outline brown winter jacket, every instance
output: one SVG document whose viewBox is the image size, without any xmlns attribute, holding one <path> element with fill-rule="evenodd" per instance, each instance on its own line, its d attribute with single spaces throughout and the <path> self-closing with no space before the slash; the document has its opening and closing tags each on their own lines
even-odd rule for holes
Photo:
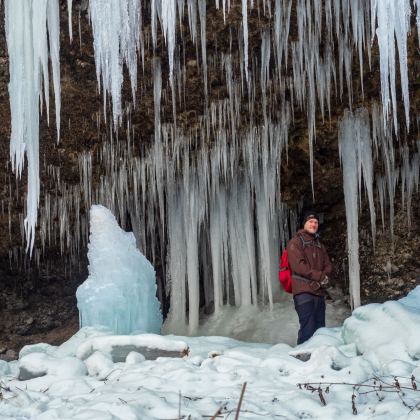
<svg viewBox="0 0 420 420">
<path fill-rule="evenodd" d="M 288 253 L 287 255 L 292 276 L 295 275 L 319 282 L 325 278 L 325 276 L 331 277 L 332 270 L 332 266 L 324 246 L 321 244 L 322 249 L 316 246 L 307 244 L 304 250 L 300 236 L 303 235 L 306 243 L 312 240 L 314 244 L 318 244 L 315 236 L 308 233 L 301 228 L 289 242 L 287 248 Z M 324 289 L 320 287 L 316 292 L 308 285 L 311 283 L 298 279 L 292 277 L 292 290 L 293 296 L 302 293 L 309 293 L 320 296 L 326 295 Z"/>
</svg>

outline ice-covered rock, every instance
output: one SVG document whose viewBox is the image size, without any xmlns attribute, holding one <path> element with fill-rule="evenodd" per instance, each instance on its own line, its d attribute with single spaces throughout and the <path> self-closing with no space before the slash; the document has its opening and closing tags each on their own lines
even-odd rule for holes
<svg viewBox="0 0 420 420">
<path fill-rule="evenodd" d="M 121 335 L 98 337 L 92 338 L 82 343 L 77 349 L 76 356 L 83 360 L 85 360 L 97 351 L 107 352 L 111 354 L 114 362 L 124 362 L 130 353 L 134 351 L 142 354 L 148 360 L 154 360 L 158 357 L 182 357 L 188 353 L 188 344 L 184 341 L 176 340 L 153 334 L 142 334 L 137 336 L 131 335 L 127 336 Z"/>
<path fill-rule="evenodd" d="M 134 331 L 140 330 L 159 334 L 162 322 L 162 315 L 160 309 L 160 304 L 156 296 L 156 288 L 155 273 L 151 264 L 137 248 L 134 234 L 125 232 L 120 228 L 113 214 L 107 209 L 100 205 L 93 205 L 90 211 L 90 239 L 88 255 L 89 261 L 89 277 L 78 289 L 76 294 L 80 316 L 80 327 L 102 325 L 107 326 L 118 334 L 129 334 Z"/>
<path fill-rule="evenodd" d="M 85 341 L 91 338 L 105 336 L 113 335 L 113 332 L 109 327 L 99 325 L 94 327 L 84 327 L 80 329 L 77 333 L 64 343 L 58 347 L 57 347 L 51 352 L 47 351 L 47 353 L 57 357 L 76 356 L 76 352 L 79 345 Z"/>
</svg>

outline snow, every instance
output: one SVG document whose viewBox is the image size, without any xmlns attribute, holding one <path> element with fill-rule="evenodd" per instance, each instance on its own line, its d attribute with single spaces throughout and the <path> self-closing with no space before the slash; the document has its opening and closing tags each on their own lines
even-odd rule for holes
<svg viewBox="0 0 420 420">
<path fill-rule="evenodd" d="M 107 377 L 114 369 L 113 359 L 110 353 L 99 351 L 95 351 L 92 355 L 87 358 L 84 362 L 87 368 L 88 372 L 90 376 L 97 376 L 103 379 Z"/>
<path fill-rule="evenodd" d="M 35 352 L 27 355 L 20 359 L 19 362 L 20 377 L 23 379 L 31 379 L 46 375 L 54 375 L 63 378 L 72 378 L 86 375 L 87 373 L 86 365 L 79 359 L 70 356 L 61 358 L 56 358 L 47 354 Z"/>
<path fill-rule="evenodd" d="M 155 360 L 146 360 L 140 353 L 130 352 L 125 363 L 114 363 L 111 354 L 103 349 L 96 351 L 84 362 L 73 356 L 57 358 L 41 353 L 29 353 L 18 363 L 44 376 L 19 382 L 14 362 L 9 364 L 14 377 L 6 371 L 1 376 L 3 398 L 0 402 L 0 419 L 23 418 L 34 420 L 65 419 L 166 419 L 183 417 L 200 418 L 213 415 L 223 406 L 221 417 L 226 419 L 230 411 L 236 409 L 244 382 L 247 384 L 241 408 L 241 418 L 277 418 L 281 416 L 288 419 L 353 419 L 352 396 L 360 419 L 379 418 L 383 420 L 419 419 L 419 411 L 405 407 L 397 393 L 380 391 L 365 393 L 363 388 L 355 389 L 342 383 L 374 385 L 373 375 L 384 376 L 383 380 L 393 382 L 393 376 L 398 376 L 400 386 L 411 387 L 411 376 L 420 376 L 420 321 L 420 285 L 406 297 L 396 302 L 373 304 L 358 308 L 342 327 L 319 329 L 308 342 L 294 348 L 286 344 L 248 343 L 220 336 L 204 337 L 155 336 L 156 340 L 186 341 L 190 353 L 182 358 L 160 357 Z M 321 403 L 318 392 L 311 392 L 296 385 L 304 383 L 331 384 L 328 393 L 324 392 L 325 406 Z M 418 392 L 406 388 L 401 396 L 408 405 L 412 406 L 419 402 Z M 86 341 L 114 342 L 117 336 L 88 337 Z M 132 340 L 141 339 L 142 334 L 130 336 Z M 152 335 L 146 334 L 147 340 L 153 340 Z M 273 328 L 278 320 L 271 320 Z"/>
<path fill-rule="evenodd" d="M 145 356 L 140 353 L 133 351 L 127 355 L 126 361 L 126 365 L 134 364 L 138 364 L 143 362 L 146 360 Z"/>
<path fill-rule="evenodd" d="M 418 286 L 416 291 L 411 293 L 408 298 L 403 298 L 396 302 L 386 302 L 382 304 L 373 304 L 358 308 L 350 318 L 346 320 L 343 326 L 342 335 L 345 343 L 355 343 L 359 353 L 363 353 L 365 357 L 377 366 L 390 362 L 395 359 L 413 364 L 417 364 L 420 358 L 420 290 Z"/>
<path fill-rule="evenodd" d="M 160 304 L 156 296 L 156 288 L 155 273 L 153 267 L 136 247 L 136 242 L 133 233 L 124 232 L 119 226 L 113 214 L 107 209 L 100 205 L 93 205 L 90 212 L 90 239 L 88 255 L 89 261 L 89 277 L 77 290 L 76 294 L 79 310 L 81 327 L 101 325 L 108 327 L 117 334 L 129 334 L 136 331 L 159 333 L 162 322 L 162 315 L 160 309 Z"/>
</svg>

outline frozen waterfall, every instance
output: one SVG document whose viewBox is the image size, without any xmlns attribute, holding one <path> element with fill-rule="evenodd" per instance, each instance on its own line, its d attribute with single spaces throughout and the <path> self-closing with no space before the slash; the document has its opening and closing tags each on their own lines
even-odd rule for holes
<svg viewBox="0 0 420 420">
<path fill-rule="evenodd" d="M 72 0 L 5 0 L 6 32 L 10 61 L 10 98 L 12 118 L 11 155 L 13 169 L 21 175 L 26 150 L 28 161 L 28 193 L 19 228 L 31 252 L 37 232 L 40 238 L 34 249 L 36 265 L 45 254 L 47 247 L 59 242 L 66 275 L 78 266 L 80 252 L 89 240 L 89 209 L 96 204 L 108 207 L 122 228 L 132 230 L 139 250 L 159 269 L 158 291 L 170 301 L 168 323 L 188 324 L 191 335 L 198 329 L 201 307 L 221 314 L 224 306 L 234 305 L 246 308 L 262 302 L 272 307 L 280 292 L 277 277 L 279 258 L 290 237 L 295 233 L 303 200 L 317 200 L 314 168 L 324 170 L 316 160 L 316 141 L 337 123 L 333 107 L 345 100 L 350 109 L 338 125 L 348 228 L 351 291 L 354 308 L 360 304 L 360 280 L 358 276 L 357 225 L 364 188 L 371 217 L 373 246 L 376 235 L 375 191 L 383 223 L 389 206 L 389 231 L 393 246 L 394 203 L 400 178 L 403 202 L 407 212 L 407 225 L 411 228 L 411 199 L 419 183 L 419 154 L 414 143 L 393 144 L 410 128 L 407 41 L 410 31 L 411 3 L 407 0 L 304 0 L 242 1 L 235 10 L 230 1 L 214 2 L 203 0 L 90 0 L 87 16 L 92 27 L 96 75 L 104 109 L 90 116 L 103 139 L 101 145 L 75 154 L 81 183 L 75 185 L 60 177 L 60 164 L 45 163 L 41 168 L 50 179 L 40 201 L 39 162 L 39 110 L 49 110 L 49 85 L 54 86 L 58 138 L 60 133 L 59 4 L 67 5 L 70 41 Z M 303 154 L 308 150 L 308 174 L 313 190 L 283 202 L 281 191 L 281 177 L 289 165 L 288 146 L 304 143 Z M 371 64 L 372 42 L 379 42 L 382 103 L 364 97 L 363 74 Z M 4 196 L 8 195 L 9 236 L 12 235 L 12 210 L 22 207 L 6 180 Z M 396 81 L 400 73 L 406 127 L 398 126 Z M 132 103 L 124 103 L 123 84 L 125 70 L 130 79 Z M 10 253 L 10 261 L 19 264 L 27 257 L 17 245 Z M 352 80 L 355 60 L 360 68 L 360 80 Z M 139 133 L 147 119 L 151 120 L 149 134 Z M 213 25 L 213 13 L 219 13 L 221 30 Z M 366 109 L 353 110 L 360 98 L 366 102 Z M 192 104 L 185 103 L 192 90 L 198 99 Z M 143 106 L 140 124 L 134 109 Z M 420 0 L 414 0 L 419 17 Z M 50 57 L 53 77 L 47 71 Z M 84 314 L 81 322 L 87 321 L 91 315 Z"/>
</svg>

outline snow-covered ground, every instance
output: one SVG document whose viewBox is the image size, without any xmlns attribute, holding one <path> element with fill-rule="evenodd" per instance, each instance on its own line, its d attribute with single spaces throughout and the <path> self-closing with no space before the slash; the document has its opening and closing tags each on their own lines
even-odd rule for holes
<svg viewBox="0 0 420 420">
<path fill-rule="evenodd" d="M 43 344 L 24 348 L 18 362 L 0 364 L 1 387 L 0 420 L 16 418 L 36 420 L 57 419 L 148 419 L 211 418 L 222 407 L 218 419 L 234 418 L 244 383 L 247 383 L 238 418 L 259 419 L 354 419 L 354 409 L 360 419 L 420 419 L 420 410 L 411 410 L 420 400 L 419 383 L 411 377 L 420 378 L 420 286 L 407 297 L 397 302 L 368 305 L 357 309 L 342 327 L 320 329 L 306 344 L 293 348 L 283 343 L 277 344 L 249 343 L 219 336 L 190 337 L 170 335 L 164 336 L 142 335 L 122 336 L 120 351 L 126 349 L 126 362 L 114 363 L 111 353 L 119 342 L 109 329 L 86 327 L 58 348 Z M 207 331 L 221 334 L 234 329 L 235 321 L 245 314 L 232 314 L 229 308 L 223 317 L 226 325 L 221 322 Z M 268 312 L 260 309 L 260 313 L 251 313 L 253 337 L 257 337 L 259 323 L 263 329 L 269 328 Z M 380 385 L 380 379 L 371 379 L 375 375 L 393 387 L 397 375 L 400 394 L 394 388 L 377 390 L 367 387 L 354 388 L 351 384 Z M 178 357 L 159 357 L 155 360 L 147 360 L 147 349 L 179 352 Z M 274 308 L 271 321 L 273 328 L 279 322 L 280 308 Z M 45 375 L 22 381 L 17 379 L 20 372 L 34 376 Z M 297 386 L 311 382 L 316 392 Z M 133 348 L 144 348 L 144 355 L 129 350 Z M 318 390 L 320 382 L 325 402 L 324 406 Z M 188 347 L 188 355 L 181 354 L 184 347 Z"/>
</svg>

